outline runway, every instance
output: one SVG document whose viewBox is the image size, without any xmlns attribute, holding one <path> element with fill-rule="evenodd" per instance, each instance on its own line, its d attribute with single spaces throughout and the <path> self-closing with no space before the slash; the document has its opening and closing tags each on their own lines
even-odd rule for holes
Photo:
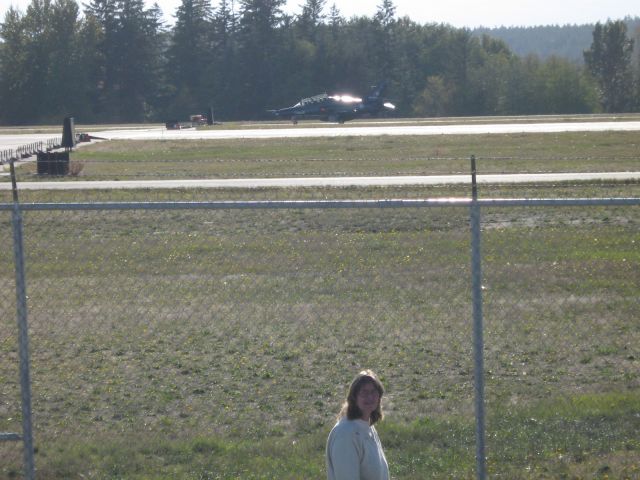
<svg viewBox="0 0 640 480">
<path fill-rule="evenodd" d="M 145 180 L 124 181 L 20 182 L 18 186 L 20 190 L 107 190 L 130 189 L 180 189 L 184 188 L 213 189 L 228 189 L 239 188 L 246 189 L 269 188 L 322 187 L 377 186 L 437 185 L 471 184 L 471 175 L 434 175 L 432 176 L 395 176 L 373 177 L 338 177 L 226 179 L 180 180 Z M 503 174 L 477 175 L 477 182 L 481 184 L 554 183 L 573 181 L 606 180 L 624 181 L 640 179 L 640 172 L 596 172 L 594 173 L 557 173 L 535 174 Z M 7 181 L 0 184 L 0 190 L 8 190 L 12 187 Z"/>
<path fill-rule="evenodd" d="M 480 124 L 415 125 L 390 125 L 378 124 L 374 126 L 318 127 L 258 128 L 235 130 L 216 129 L 198 130 L 194 129 L 174 130 L 167 130 L 163 127 L 133 130 L 109 130 L 90 132 L 91 135 L 112 140 L 171 140 L 220 139 L 264 139 L 363 136 L 374 136 L 387 135 L 391 136 L 430 135 L 473 135 L 496 134 L 581 132 L 624 131 L 640 131 L 640 121 L 622 121 L 620 122 L 587 122 Z"/>
<path fill-rule="evenodd" d="M 119 129 L 118 128 L 82 131 L 93 136 L 109 140 L 186 140 L 258 139 L 364 136 L 453 135 L 475 135 L 578 132 L 640 131 L 640 121 L 623 121 L 536 122 L 530 123 L 449 123 L 424 125 L 406 124 L 402 122 L 377 122 L 373 124 L 361 124 L 353 123 L 348 126 L 290 126 L 279 128 L 269 123 L 267 128 L 224 129 L 224 127 L 200 130 L 194 129 L 170 130 L 160 126 Z M 245 188 L 343 186 L 435 185 L 469 183 L 471 179 L 466 175 L 435 175 L 429 176 L 354 177 L 243 179 L 172 180 L 129 181 L 20 182 L 20 189 L 27 190 L 39 189 L 54 190 L 105 189 L 123 189 L 222 188 Z M 640 178 L 640 172 L 617 172 L 597 173 L 481 175 L 477 178 L 479 183 L 527 183 L 600 180 L 634 180 Z M 0 149 L 14 149 L 21 145 L 56 138 L 60 134 L 0 134 Z M 9 183 L 0 182 L 0 189 L 9 189 Z"/>
<path fill-rule="evenodd" d="M 240 128 L 228 129 L 223 126 L 200 130 L 196 129 L 168 130 L 162 126 L 129 128 L 123 129 L 108 129 L 76 128 L 77 132 L 87 133 L 93 136 L 110 140 L 205 140 L 228 139 L 264 139 L 363 136 L 376 136 L 387 135 L 392 136 L 476 135 L 530 133 L 591 132 L 616 131 L 640 131 L 640 121 L 600 121 L 509 123 L 451 123 L 420 125 L 397 122 L 353 123 L 346 125 L 318 126 L 312 125 L 284 126 L 280 128 L 272 124 L 265 124 L 265 128 Z M 0 150 L 13 149 L 23 145 L 60 137 L 61 133 L 4 134 L 0 133 Z"/>
</svg>

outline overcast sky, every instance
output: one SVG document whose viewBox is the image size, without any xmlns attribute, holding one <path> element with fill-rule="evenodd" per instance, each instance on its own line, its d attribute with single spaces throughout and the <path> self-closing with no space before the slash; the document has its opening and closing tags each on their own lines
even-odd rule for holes
<svg viewBox="0 0 640 480">
<path fill-rule="evenodd" d="M 633 16 L 640 16 L 640 2 L 636 0 L 454 0 L 394 0 L 397 16 L 408 16 L 413 20 L 420 23 L 447 23 L 457 27 L 476 27 L 554 25 L 594 23 L 598 21 L 604 22 L 608 19 L 621 19 L 628 15 Z M 382 0 L 327 0 L 326 10 L 335 3 L 343 16 L 363 15 L 372 17 Z M 175 10 L 182 0 L 156 0 L 171 24 Z M 12 5 L 24 11 L 31 0 L 0 0 L 0 11 L 4 20 L 4 12 Z M 292 14 L 300 12 L 304 0 L 288 0 L 286 11 Z M 217 6 L 220 0 L 211 0 L 212 5 Z M 155 0 L 145 0 L 149 5 Z M 89 0 L 77 0 L 81 3 Z"/>
</svg>

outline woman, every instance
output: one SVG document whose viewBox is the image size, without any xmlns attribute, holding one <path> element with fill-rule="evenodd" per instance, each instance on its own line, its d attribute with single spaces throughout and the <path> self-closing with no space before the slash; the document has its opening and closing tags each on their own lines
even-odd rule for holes
<svg viewBox="0 0 640 480">
<path fill-rule="evenodd" d="M 328 480 L 389 480 L 389 474 L 388 465 L 377 433 L 374 424 L 383 418 L 381 402 L 384 391 L 382 384 L 375 374 L 368 369 L 359 373 L 352 382 L 345 402 L 338 416 L 338 421 L 330 433 L 328 438 L 326 450 L 327 474 Z"/>
</svg>

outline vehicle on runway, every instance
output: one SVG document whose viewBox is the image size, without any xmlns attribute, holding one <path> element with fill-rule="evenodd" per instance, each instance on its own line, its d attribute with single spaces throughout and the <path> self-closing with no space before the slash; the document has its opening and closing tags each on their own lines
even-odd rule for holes
<svg viewBox="0 0 640 480">
<path fill-rule="evenodd" d="M 395 105 L 386 101 L 382 96 L 386 88 L 386 82 L 373 87 L 369 94 L 363 98 L 340 94 L 329 95 L 325 93 L 302 99 L 295 106 L 274 110 L 268 110 L 277 117 L 285 117 L 290 118 L 293 124 L 297 124 L 298 120 L 304 118 L 317 118 L 324 121 L 342 123 L 346 121 L 361 117 L 377 116 L 383 113 L 395 110 Z"/>
<path fill-rule="evenodd" d="M 165 128 L 168 130 L 179 130 L 187 128 L 195 128 L 208 125 L 221 125 L 221 123 L 214 120 L 213 107 L 209 107 L 207 113 L 203 114 L 191 114 L 188 122 L 184 122 L 174 119 L 169 120 L 165 122 Z"/>
</svg>

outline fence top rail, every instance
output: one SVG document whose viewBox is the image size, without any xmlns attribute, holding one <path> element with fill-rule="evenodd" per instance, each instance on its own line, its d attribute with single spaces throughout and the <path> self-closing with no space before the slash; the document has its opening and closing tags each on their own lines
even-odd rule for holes
<svg viewBox="0 0 640 480">
<path fill-rule="evenodd" d="M 274 200 L 220 201 L 128 202 L 83 202 L 61 203 L 26 203 L 18 205 L 21 211 L 109 210 L 187 210 L 206 209 L 213 210 L 236 209 L 320 209 L 343 208 L 407 208 L 430 207 L 463 207 L 467 206 L 490 207 L 501 207 L 566 206 L 625 206 L 640 205 L 640 197 L 586 198 L 525 199 L 521 198 L 505 199 L 480 199 L 476 201 L 470 198 L 401 199 L 363 200 Z M 16 206 L 12 203 L 0 203 L 0 210 L 13 210 Z"/>
</svg>

